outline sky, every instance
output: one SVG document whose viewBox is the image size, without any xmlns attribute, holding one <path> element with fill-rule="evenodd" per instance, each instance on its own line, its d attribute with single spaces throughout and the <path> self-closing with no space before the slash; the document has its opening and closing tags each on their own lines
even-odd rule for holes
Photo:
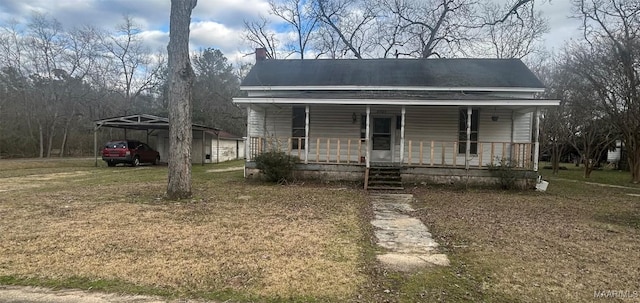
<svg viewBox="0 0 640 303">
<path fill-rule="evenodd" d="M 168 42 L 168 25 L 170 6 L 170 0 L 0 0 L 0 23 L 10 20 L 25 21 L 34 11 L 45 13 L 61 22 L 66 29 L 89 24 L 106 29 L 113 29 L 121 22 L 125 13 L 133 18 L 142 30 L 142 36 L 146 44 L 153 50 L 164 50 Z M 190 39 L 192 51 L 210 47 L 220 49 L 231 62 L 247 61 L 247 56 L 243 55 L 251 48 L 242 40 L 243 20 L 257 20 L 259 15 L 268 16 L 269 7 L 266 0 L 199 0 L 192 14 L 191 33 Z M 570 0 L 547 0 L 536 5 L 548 20 L 550 29 L 549 33 L 544 36 L 544 44 L 548 51 L 559 51 L 567 40 L 579 38 L 581 33 L 579 29 L 580 24 L 579 20 L 569 18 L 572 14 Z"/>
</svg>

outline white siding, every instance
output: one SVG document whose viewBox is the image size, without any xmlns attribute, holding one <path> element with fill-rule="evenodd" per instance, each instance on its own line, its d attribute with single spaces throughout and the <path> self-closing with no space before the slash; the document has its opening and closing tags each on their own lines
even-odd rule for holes
<svg viewBox="0 0 640 303">
<path fill-rule="evenodd" d="M 248 122 L 247 129 L 249 137 L 254 137 L 263 136 L 264 132 L 264 113 L 255 108 L 250 108 L 248 115 Z"/>
<path fill-rule="evenodd" d="M 532 131 L 531 133 L 532 125 L 533 113 L 520 113 L 514 112 L 514 143 L 526 143 L 531 142 L 531 137 Z"/>
<path fill-rule="evenodd" d="M 482 108 L 479 113 L 480 118 L 479 123 L 479 138 L 480 143 L 478 147 L 478 155 L 473 155 L 470 165 L 477 165 L 481 161 L 482 165 L 499 162 L 503 158 L 509 158 L 511 150 L 510 145 L 512 132 L 511 125 L 511 116 L 512 110 L 504 109 Z M 499 118 L 494 122 L 491 117 L 495 115 Z M 482 154 L 482 159 L 479 158 Z"/>
<path fill-rule="evenodd" d="M 228 139 L 220 139 L 219 141 L 214 138 L 211 141 L 211 150 L 210 148 L 211 156 L 211 162 L 215 163 L 222 162 L 244 158 L 244 142 Z M 218 147 L 218 143 L 220 143 L 219 149 Z"/>
</svg>

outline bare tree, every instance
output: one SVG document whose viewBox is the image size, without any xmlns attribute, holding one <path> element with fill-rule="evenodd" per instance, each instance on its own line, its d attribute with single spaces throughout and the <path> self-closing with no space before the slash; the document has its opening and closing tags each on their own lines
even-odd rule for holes
<svg viewBox="0 0 640 303">
<path fill-rule="evenodd" d="M 116 79 L 112 79 L 116 92 L 121 95 L 124 102 L 124 114 L 126 114 L 136 107 L 136 102 L 139 96 L 144 92 L 151 89 L 158 84 L 154 80 L 162 65 L 155 64 L 151 59 L 150 51 L 143 43 L 139 35 L 141 31 L 138 26 L 130 16 L 124 14 L 122 23 L 117 26 L 116 32 L 109 36 L 104 42 L 104 46 L 113 61 L 112 70 L 111 74 L 117 75 Z"/>
<path fill-rule="evenodd" d="M 541 153 L 549 153 L 553 175 L 557 174 L 560 168 L 560 162 L 562 157 L 570 145 L 571 135 L 567 122 L 569 119 L 569 105 L 566 98 L 570 75 L 565 67 L 563 70 L 558 63 L 548 60 L 541 63 L 535 71 L 538 78 L 545 84 L 547 88 L 543 94 L 544 98 L 561 100 L 559 106 L 551 109 L 543 110 L 540 122 L 540 133 Z"/>
<path fill-rule="evenodd" d="M 170 40 L 167 48 L 168 52 L 169 74 L 169 119 L 170 123 L 169 136 L 170 143 L 167 197 L 172 200 L 191 197 L 191 156 L 192 134 L 191 91 L 194 75 L 189 56 L 189 28 L 191 17 L 191 13 L 197 4 L 197 0 L 171 0 L 170 29 Z"/>
<path fill-rule="evenodd" d="M 272 59 L 277 59 L 280 45 L 280 41 L 276 37 L 276 33 L 271 29 L 269 20 L 263 16 L 260 16 L 260 21 L 244 21 L 244 39 L 250 43 L 254 47 L 264 48 L 267 52 L 267 58 Z"/>
<path fill-rule="evenodd" d="M 340 48 L 343 56 L 350 52 L 355 58 L 362 59 L 363 55 L 372 51 L 372 46 L 368 38 L 373 30 L 372 24 L 376 17 L 375 13 L 370 6 L 357 1 L 341 0 L 316 0 L 315 7 L 316 18 L 320 21 L 326 29 L 325 33 L 335 33 L 341 44 Z M 330 34 L 327 38 L 332 40 L 332 43 L 323 43 L 327 45 L 335 46 L 336 38 Z M 322 50 L 319 52 L 325 52 L 328 50 Z"/>
<path fill-rule="evenodd" d="M 294 0 L 270 0 L 271 12 L 287 23 L 296 37 L 296 45 L 289 48 L 290 53 L 299 53 L 309 49 L 318 57 L 327 56 L 332 58 L 353 57 L 357 58 L 374 57 L 408 56 L 425 58 L 435 56 L 441 57 L 467 54 L 482 44 L 493 44 L 498 57 L 522 57 L 533 51 L 536 42 L 547 29 L 545 22 L 534 8 L 534 4 L 549 0 L 511 0 L 505 5 L 500 7 L 493 5 L 491 10 L 484 9 L 493 2 L 470 0 L 377 0 L 372 1 L 354 0 L 314 0 L 310 1 Z M 275 37 L 278 31 L 273 30 L 268 20 L 263 17 L 257 22 L 245 22 L 245 39 L 253 44 L 267 49 L 270 58 L 275 58 L 278 51 L 283 51 Z M 314 15 L 307 14 L 309 7 L 313 8 Z M 491 12 L 482 15 L 484 11 Z"/>
<path fill-rule="evenodd" d="M 289 25 L 294 32 L 296 36 L 295 44 L 290 45 L 290 49 L 292 52 L 300 54 L 300 59 L 304 59 L 305 53 L 308 43 L 310 42 L 318 21 L 312 11 L 311 2 L 302 0 L 287 0 L 281 3 L 274 0 L 270 0 L 269 2 L 271 13 L 279 17 Z"/>
<path fill-rule="evenodd" d="M 46 15 L 38 13 L 33 13 L 28 24 L 27 52 L 30 60 L 30 76 L 37 88 L 29 101 L 35 103 L 32 110 L 35 115 L 35 121 L 38 127 L 39 157 L 45 157 L 45 148 L 47 157 L 51 156 L 53 140 L 63 109 L 60 105 L 61 97 L 55 78 L 66 49 L 67 38 L 59 21 Z"/>
<path fill-rule="evenodd" d="M 541 12 L 533 10 L 523 10 L 517 14 L 509 14 L 505 15 L 505 11 L 510 11 L 510 6 L 502 7 L 489 2 L 484 7 L 484 12 L 482 18 L 485 24 L 485 29 L 482 31 L 480 40 L 489 46 L 489 47 L 483 55 L 488 55 L 497 58 L 516 58 L 521 59 L 535 52 L 540 52 L 541 42 L 542 37 L 549 29 L 546 21 L 542 16 Z M 499 20 L 502 22 L 495 22 Z"/>
<path fill-rule="evenodd" d="M 640 118 L 640 72 L 638 66 L 640 62 L 640 5 L 638 1 L 626 0 L 574 0 L 574 4 L 577 12 L 582 17 L 583 23 L 584 35 L 587 42 L 583 51 L 575 53 L 574 61 L 581 63 L 574 68 L 574 72 L 587 80 L 597 91 L 602 109 L 607 115 L 609 120 L 618 130 L 622 136 L 625 147 L 628 151 L 628 157 L 633 183 L 640 183 Z"/>
<path fill-rule="evenodd" d="M 572 62 L 571 54 L 572 50 L 568 49 L 567 62 L 557 66 L 553 85 L 561 92 L 560 96 L 562 104 L 563 119 L 556 124 L 568 135 L 567 143 L 577 151 L 584 166 L 584 177 L 589 178 L 594 168 L 600 161 L 603 154 L 618 138 L 616 129 L 608 120 L 607 114 L 602 109 L 600 102 L 600 96 L 597 89 L 583 77 L 572 71 L 584 62 Z"/>
</svg>

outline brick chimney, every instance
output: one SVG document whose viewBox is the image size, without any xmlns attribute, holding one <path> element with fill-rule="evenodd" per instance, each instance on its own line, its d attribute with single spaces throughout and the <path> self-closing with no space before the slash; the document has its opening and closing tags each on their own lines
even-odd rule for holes
<svg viewBox="0 0 640 303">
<path fill-rule="evenodd" d="M 266 48 L 256 48 L 255 51 L 256 62 L 263 61 L 265 61 L 267 58 L 267 52 Z"/>
</svg>

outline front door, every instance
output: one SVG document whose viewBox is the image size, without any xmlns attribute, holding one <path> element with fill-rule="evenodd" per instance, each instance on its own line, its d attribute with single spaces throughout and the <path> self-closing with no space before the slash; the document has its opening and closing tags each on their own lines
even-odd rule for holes
<svg viewBox="0 0 640 303">
<path fill-rule="evenodd" d="M 392 148 L 393 144 L 392 129 L 392 118 L 388 117 L 373 117 L 372 130 L 372 141 L 371 162 L 392 162 Z"/>
</svg>

